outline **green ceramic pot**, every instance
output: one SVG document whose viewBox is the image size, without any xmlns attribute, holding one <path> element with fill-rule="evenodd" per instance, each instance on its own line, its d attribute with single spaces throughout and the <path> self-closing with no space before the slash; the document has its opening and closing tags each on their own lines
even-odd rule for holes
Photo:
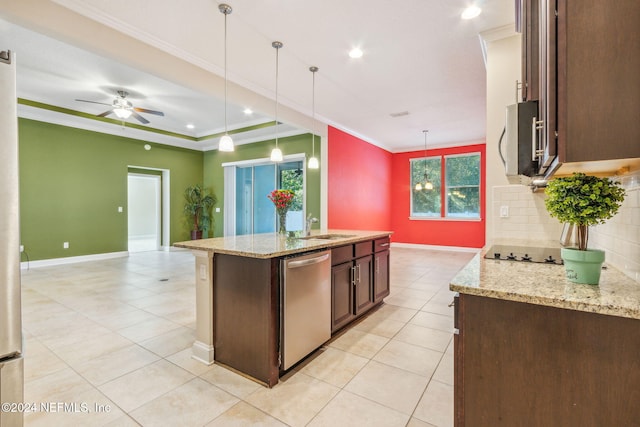
<svg viewBox="0 0 640 427">
<path fill-rule="evenodd" d="M 597 285 L 599 282 L 602 265 L 605 259 L 605 255 L 604 251 L 600 250 L 591 249 L 583 251 L 573 248 L 561 248 L 561 255 L 565 266 L 566 278 L 570 281 L 575 283 Z"/>
</svg>

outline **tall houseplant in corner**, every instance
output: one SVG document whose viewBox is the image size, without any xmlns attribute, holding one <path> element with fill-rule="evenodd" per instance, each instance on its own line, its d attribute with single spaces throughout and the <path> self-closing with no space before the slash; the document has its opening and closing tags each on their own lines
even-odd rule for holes
<svg viewBox="0 0 640 427">
<path fill-rule="evenodd" d="M 573 224 L 577 231 L 577 248 L 562 248 L 562 256 L 566 270 L 566 276 L 571 282 L 589 284 L 598 284 L 602 265 L 604 261 L 604 250 L 587 249 L 589 226 L 600 224 L 613 217 L 618 211 L 625 197 L 625 191 L 618 183 L 609 179 L 586 175 L 582 173 L 575 173 L 571 176 L 557 178 L 549 182 L 545 191 L 548 196 L 545 201 L 545 205 L 550 215 L 565 223 Z"/>
<path fill-rule="evenodd" d="M 185 198 L 184 212 L 191 227 L 191 240 L 202 239 L 203 227 L 210 227 L 210 208 L 216 203 L 216 199 L 214 195 L 210 194 L 208 189 L 204 188 L 201 185 L 197 184 L 192 186 L 187 187 L 184 194 Z"/>
</svg>

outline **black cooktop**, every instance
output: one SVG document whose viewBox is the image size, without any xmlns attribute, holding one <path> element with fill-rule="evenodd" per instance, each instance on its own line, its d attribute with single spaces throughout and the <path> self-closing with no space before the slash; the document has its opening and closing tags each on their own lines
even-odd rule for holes
<svg viewBox="0 0 640 427">
<path fill-rule="evenodd" d="M 554 264 L 563 264 L 560 252 L 560 248 L 528 247 L 506 245 L 492 245 L 486 252 L 484 257 L 488 259 L 503 260 L 518 262 L 528 262 Z"/>
</svg>

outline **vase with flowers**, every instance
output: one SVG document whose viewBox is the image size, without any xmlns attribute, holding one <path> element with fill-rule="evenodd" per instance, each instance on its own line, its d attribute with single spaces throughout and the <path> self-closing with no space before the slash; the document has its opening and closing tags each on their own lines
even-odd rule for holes
<svg viewBox="0 0 640 427">
<path fill-rule="evenodd" d="M 289 209 L 293 202 L 295 194 L 293 191 L 284 189 L 276 189 L 268 194 L 267 196 L 274 204 L 278 217 L 279 221 L 279 225 L 278 232 L 282 235 L 286 235 L 286 219 L 287 213 Z"/>
</svg>

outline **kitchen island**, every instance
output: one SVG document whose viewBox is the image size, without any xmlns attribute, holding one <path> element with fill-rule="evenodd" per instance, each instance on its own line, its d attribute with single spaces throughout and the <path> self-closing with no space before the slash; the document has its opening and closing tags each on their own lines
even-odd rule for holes
<svg viewBox="0 0 640 427">
<path fill-rule="evenodd" d="M 560 426 L 571 425 L 638 425 L 640 418 L 640 335 L 640 284 L 612 267 L 603 270 L 599 286 L 576 284 L 565 279 L 564 266 L 488 259 L 479 254 L 451 281 L 450 289 L 459 293 L 455 300 L 454 371 L 455 425 L 493 426 L 504 425 Z"/>
<path fill-rule="evenodd" d="M 220 363 L 270 387 L 274 386 L 283 372 L 282 330 L 283 298 L 282 292 L 283 262 L 292 257 L 328 251 L 331 255 L 328 273 L 331 284 L 327 290 L 331 303 L 326 327 L 330 333 L 347 324 L 382 301 L 389 292 L 389 231 L 314 230 L 310 236 L 304 236 L 299 232 L 282 236 L 272 233 L 214 238 L 175 243 L 174 246 L 191 250 L 195 257 L 196 279 L 196 341 L 193 346 L 193 357 L 207 364 Z"/>
</svg>

